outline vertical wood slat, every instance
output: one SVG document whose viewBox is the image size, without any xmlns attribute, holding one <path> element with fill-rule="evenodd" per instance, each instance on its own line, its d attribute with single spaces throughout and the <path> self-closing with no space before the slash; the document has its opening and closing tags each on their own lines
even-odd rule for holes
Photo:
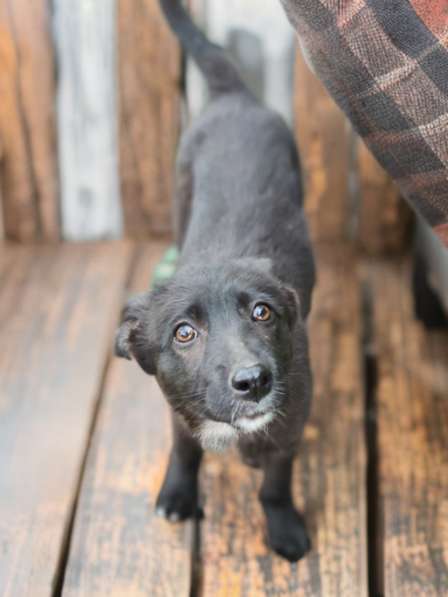
<svg viewBox="0 0 448 597">
<path fill-rule="evenodd" d="M 3 207 L 4 203 L 2 187 L 1 170 L 2 163 L 3 159 L 3 148 L 1 142 L 1 138 L 0 140 L 0 241 L 4 240 L 5 237 L 4 224 Z"/>
<path fill-rule="evenodd" d="M 301 51 L 297 51 L 295 97 L 296 130 L 306 178 L 306 207 L 314 241 L 331 241 L 355 242 L 367 253 L 375 255 L 399 253 L 407 246 L 411 219 L 410 210 L 402 200 L 396 186 L 388 175 L 380 166 L 361 140 L 356 136 L 348 122 L 322 85 L 308 67 Z"/>
<path fill-rule="evenodd" d="M 119 55 L 120 133 L 119 143 L 121 187 L 126 235 L 145 238 L 151 235 L 164 235 L 171 232 L 171 220 L 170 209 L 174 158 L 179 126 L 180 98 L 180 56 L 179 45 L 163 19 L 157 2 L 153 0 L 118 0 L 118 23 L 117 28 Z"/>
<path fill-rule="evenodd" d="M 54 102 L 55 86 L 53 49 L 51 45 L 49 3 L 43 0 L 30 1 L 24 0 L 0 0 L 0 144 L 2 151 L 0 158 L 0 183 L 5 237 L 15 241 L 56 240 L 59 236 L 58 180 L 56 155 Z"/>
<path fill-rule="evenodd" d="M 397 187 L 390 177 L 378 163 L 366 146 L 363 141 L 358 138 L 356 142 L 358 177 L 359 185 L 358 228 L 357 235 L 359 246 L 366 254 L 375 255 L 395 254 L 400 252 L 407 246 L 410 235 L 410 226 L 412 219 L 411 210 L 403 200 Z"/>
<path fill-rule="evenodd" d="M 348 126 L 344 116 L 307 65 L 301 51 L 298 50 L 296 56 L 295 87 L 295 125 L 305 180 L 305 204 L 314 241 L 333 242 L 348 240 L 351 222 L 351 209 L 348 184 L 349 174 L 350 139 Z"/>
<path fill-rule="evenodd" d="M 54 4 L 54 33 L 58 59 L 58 139 L 61 180 L 61 199 L 63 234 L 66 240 L 81 240 L 121 236 L 122 220 L 119 192 L 116 113 L 115 18 L 115 0 L 96 2 L 92 0 L 79 0 L 75 2 L 56 0 Z"/>
</svg>

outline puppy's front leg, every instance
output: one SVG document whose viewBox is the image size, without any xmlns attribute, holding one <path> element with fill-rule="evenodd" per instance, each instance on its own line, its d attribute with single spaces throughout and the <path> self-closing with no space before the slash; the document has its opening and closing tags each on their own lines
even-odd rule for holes
<svg viewBox="0 0 448 597">
<path fill-rule="evenodd" d="M 291 491 L 293 457 L 276 453 L 270 453 L 263 464 L 264 478 L 260 492 L 259 497 L 265 513 L 267 521 L 268 542 L 273 550 L 290 561 L 296 561 L 303 557 L 310 548 L 310 544 L 303 519 L 294 507 Z"/>
<path fill-rule="evenodd" d="M 173 443 L 168 466 L 163 484 L 156 502 L 156 513 L 160 516 L 164 517 L 173 522 L 179 521 L 196 515 L 198 506 L 198 473 L 202 455 L 202 449 L 186 428 L 177 420 L 176 415 L 172 414 Z"/>
</svg>

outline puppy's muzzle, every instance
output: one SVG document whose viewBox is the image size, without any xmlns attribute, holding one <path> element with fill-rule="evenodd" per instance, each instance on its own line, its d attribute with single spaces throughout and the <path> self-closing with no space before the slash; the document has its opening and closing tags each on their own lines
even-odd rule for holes
<svg viewBox="0 0 448 597">
<path fill-rule="evenodd" d="M 238 369 L 233 375 L 231 379 L 231 386 L 239 399 L 255 402 L 259 402 L 263 398 L 268 395 L 272 388 L 273 382 L 272 372 L 266 367 L 260 364 Z"/>
</svg>

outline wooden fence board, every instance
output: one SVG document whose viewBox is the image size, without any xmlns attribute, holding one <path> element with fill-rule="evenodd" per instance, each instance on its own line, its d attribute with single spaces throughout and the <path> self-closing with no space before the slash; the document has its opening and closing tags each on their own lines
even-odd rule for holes
<svg viewBox="0 0 448 597">
<path fill-rule="evenodd" d="M 54 14 L 54 32 L 58 58 L 58 142 L 61 179 L 61 201 L 63 236 L 69 240 L 82 240 L 120 237 L 122 229 L 122 217 L 119 191 L 116 100 L 116 65 L 115 0 L 66 2 L 62 0 L 57 0 L 53 2 Z"/>
<path fill-rule="evenodd" d="M 378 369 L 377 398 L 378 402 L 379 472 L 380 510 L 384 531 L 382 564 L 384 568 L 384 590 L 387 597 L 436 597 L 447 594 L 448 586 L 448 375 L 448 334 L 441 332 L 428 333 L 413 319 L 412 304 L 409 288 L 409 268 L 404 264 L 383 264 L 370 267 L 370 281 L 374 294 L 374 328 Z"/>
<path fill-rule="evenodd" d="M 3 211 L 3 206 L 4 204 L 2 187 L 1 173 L 0 176 L 0 241 L 3 241 L 5 238 L 4 222 Z M 3 156 L 3 149 L 0 140 L 0 173 L 1 171 L 1 167 Z"/>
<path fill-rule="evenodd" d="M 295 108 L 295 128 L 302 160 L 306 189 L 306 210 L 308 214 L 313 240 L 327 242 L 348 240 L 353 228 L 352 201 L 349 193 L 350 155 L 351 149 L 350 130 L 344 116 L 317 78 L 309 69 L 300 51 L 296 53 L 295 90 L 294 96 Z"/>
<path fill-rule="evenodd" d="M 371 255 L 377 256 L 400 253 L 407 247 L 410 236 L 410 227 L 412 218 L 410 209 L 401 197 L 398 188 L 391 178 L 378 163 L 359 137 L 356 142 L 357 154 L 357 166 L 359 187 L 358 224 L 357 236 L 359 244 L 362 250 Z"/>
<path fill-rule="evenodd" d="M 207 457 L 203 471 L 203 489 L 205 496 L 205 520 L 201 523 L 202 563 L 202 595 L 227 596 L 332 596 L 362 597 L 367 595 L 367 561 L 365 471 L 365 450 L 363 432 L 363 395 L 360 356 L 360 302 L 354 262 L 347 253 L 335 250 L 333 255 L 320 259 L 320 281 L 315 298 L 310 329 L 315 386 L 312 418 L 307 427 L 297 466 L 294 487 L 297 504 L 304 510 L 313 546 L 312 552 L 299 564 L 290 564 L 271 553 L 264 545 L 264 520 L 257 498 L 260 476 L 227 456 Z M 340 286 L 341 278 L 345 281 L 343 293 Z"/>
<path fill-rule="evenodd" d="M 53 590 L 70 515 L 105 361 L 110 348 L 112 331 L 117 317 L 130 256 L 129 247 L 120 243 L 110 246 L 85 247 L 81 246 L 60 246 L 56 248 L 2 248 L 0 255 L 0 316 L 3 348 L 0 352 L 0 594 L 4 597 L 49 597 Z"/>
<path fill-rule="evenodd" d="M 7 238 L 23 242 L 33 240 L 57 240 L 59 235 L 58 180 L 56 154 L 54 100 L 55 96 L 54 61 L 50 30 L 50 13 L 49 4 L 43 0 L 31 2 L 24 0 L 0 0 L 0 148 L 0 181 L 4 227 L 4 233 Z"/>
<path fill-rule="evenodd" d="M 158 3 L 153 0 L 118 0 L 119 97 L 120 115 L 120 137 L 119 141 L 121 186 L 126 234 L 133 237 L 147 238 L 151 235 L 164 235 L 171 232 L 171 217 L 170 212 L 174 157 L 179 127 L 180 99 L 180 54 L 178 44 L 162 17 Z"/>
<path fill-rule="evenodd" d="M 135 363 L 115 359 L 107 375 L 99 419 L 88 460 L 80 497 L 63 593 L 64 597 L 94 596 L 139 597 L 188 597 L 190 589 L 192 523 L 173 525 L 155 516 L 154 505 L 163 477 L 170 447 L 170 426 L 167 405 L 154 379 L 144 374 Z M 141 253 L 131 284 L 134 291 L 143 290 L 148 286 L 151 270 L 161 255 L 161 247 L 152 245 Z"/>
</svg>

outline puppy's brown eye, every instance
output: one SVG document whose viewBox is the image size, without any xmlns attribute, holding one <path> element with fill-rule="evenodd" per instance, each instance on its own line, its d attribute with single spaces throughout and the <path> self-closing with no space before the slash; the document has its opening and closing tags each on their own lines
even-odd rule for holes
<svg viewBox="0 0 448 597">
<path fill-rule="evenodd" d="M 262 303 L 258 303 L 254 308 L 252 312 L 252 319 L 256 321 L 264 321 L 262 322 L 268 321 L 271 317 L 271 310 L 268 305 Z"/>
<path fill-rule="evenodd" d="M 193 341 L 197 336 L 197 331 L 193 327 L 188 324 L 181 324 L 176 328 L 174 336 L 176 340 L 181 343 L 187 343 Z"/>
</svg>

